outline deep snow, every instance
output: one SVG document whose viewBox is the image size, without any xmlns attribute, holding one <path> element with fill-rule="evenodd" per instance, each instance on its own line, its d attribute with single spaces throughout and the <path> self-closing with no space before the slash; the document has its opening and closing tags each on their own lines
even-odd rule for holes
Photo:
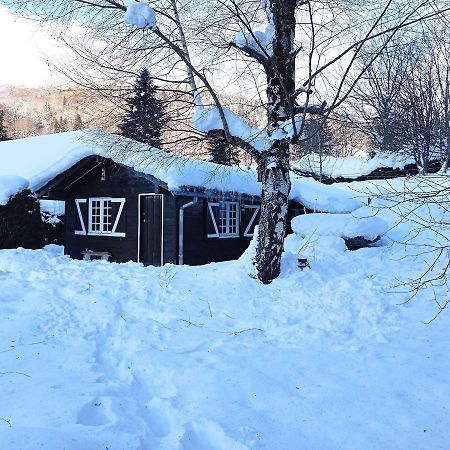
<svg viewBox="0 0 450 450">
<path fill-rule="evenodd" d="M 438 311 L 432 295 L 445 300 L 449 292 L 443 287 L 425 290 L 409 301 L 411 294 L 395 287 L 401 281 L 421 275 L 432 254 L 425 256 L 417 245 L 436 241 L 436 235 L 422 227 L 438 220 L 441 243 L 448 243 L 448 212 L 429 202 L 417 208 L 409 193 L 428 193 L 438 178 L 415 178 L 399 180 L 343 184 L 340 188 L 347 198 L 372 199 L 371 204 L 348 212 L 346 216 L 357 227 L 370 216 L 385 222 L 380 246 L 349 252 L 340 236 L 346 220 L 335 221 L 335 233 L 329 225 L 336 214 L 321 214 L 328 229 L 326 236 L 311 229 L 304 240 L 302 229 L 287 238 L 281 276 L 267 287 L 250 277 L 252 248 L 238 261 L 195 267 L 167 265 L 158 269 L 133 263 L 121 264 L 69 260 L 56 245 L 36 250 L 0 250 L 0 449 L 94 450 L 101 449 L 233 450 L 352 449 L 448 449 L 450 440 L 449 313 L 445 312 L 429 325 L 424 324 Z M 297 255 L 307 256 L 312 268 L 301 271 L 297 266 Z M 409 209 L 415 213 L 406 220 L 401 218 Z M 448 185 L 448 179 L 440 176 L 440 186 Z"/>
<path fill-rule="evenodd" d="M 134 263 L 118 264 L 76 261 L 62 255 L 59 247 L 51 246 L 39 251 L 0 250 L 0 335 L 2 343 L 0 365 L 0 448 L 11 450 L 44 448 L 48 450 L 141 449 L 199 450 L 388 449 L 449 449 L 450 435 L 449 334 L 450 316 L 446 311 L 428 326 L 423 323 L 435 315 L 437 307 L 426 290 L 408 303 L 409 293 L 394 293 L 397 280 L 420 275 L 426 255 L 417 256 L 417 249 L 394 242 L 413 228 L 407 221 L 394 228 L 395 214 L 379 208 L 382 201 L 375 198 L 373 211 L 391 224 L 379 247 L 346 252 L 339 236 L 311 236 L 307 243 L 296 234 L 288 238 L 280 277 L 267 287 L 248 276 L 251 251 L 238 261 L 195 267 L 165 265 L 161 268 L 145 267 Z M 297 253 L 308 255 L 312 268 L 302 271 L 297 268 Z M 362 197 L 368 194 L 368 185 L 360 185 Z M 435 288 L 436 295 L 446 297 L 446 290 Z"/>
</svg>

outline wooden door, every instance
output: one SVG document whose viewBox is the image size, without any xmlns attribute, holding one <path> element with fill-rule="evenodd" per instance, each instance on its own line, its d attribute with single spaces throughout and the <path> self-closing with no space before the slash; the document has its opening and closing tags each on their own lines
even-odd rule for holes
<svg viewBox="0 0 450 450">
<path fill-rule="evenodd" d="M 162 249 L 163 227 L 163 195 L 140 195 L 140 216 L 139 257 L 139 261 L 147 265 L 161 266 L 162 262 Z"/>
</svg>

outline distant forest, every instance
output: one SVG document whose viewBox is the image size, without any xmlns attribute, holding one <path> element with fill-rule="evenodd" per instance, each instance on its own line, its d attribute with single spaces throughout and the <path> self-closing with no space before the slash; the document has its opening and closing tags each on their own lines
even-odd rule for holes
<svg viewBox="0 0 450 450">
<path fill-rule="evenodd" d="M 83 91 L 16 87 L 10 86 L 0 87 L 0 110 L 4 110 L 4 122 L 8 137 L 14 139 L 66 131 L 95 126 L 95 122 L 91 116 L 86 113 L 86 109 L 82 106 L 86 100 L 86 95 Z"/>
</svg>

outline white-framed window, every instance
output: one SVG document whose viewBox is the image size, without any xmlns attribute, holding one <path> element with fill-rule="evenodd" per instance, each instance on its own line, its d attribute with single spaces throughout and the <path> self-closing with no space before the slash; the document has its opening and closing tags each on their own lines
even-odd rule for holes
<svg viewBox="0 0 450 450">
<path fill-rule="evenodd" d="M 213 227 L 213 232 L 208 233 L 208 237 L 230 238 L 239 237 L 239 230 L 240 222 L 239 217 L 240 213 L 239 208 L 239 202 L 225 201 L 218 203 L 208 203 L 208 208 Z"/>
<path fill-rule="evenodd" d="M 125 202 L 125 198 L 89 198 L 88 219 L 88 235 L 105 235 L 113 237 L 125 237 L 126 233 L 116 231 L 123 209 Z M 117 210 L 117 214 L 113 214 L 113 210 Z"/>
</svg>

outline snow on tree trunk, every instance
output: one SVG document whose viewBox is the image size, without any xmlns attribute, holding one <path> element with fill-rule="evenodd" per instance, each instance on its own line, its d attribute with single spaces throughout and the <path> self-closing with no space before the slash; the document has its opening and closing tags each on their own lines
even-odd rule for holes
<svg viewBox="0 0 450 450">
<path fill-rule="evenodd" d="M 289 175 L 289 143 L 284 141 L 279 141 L 276 147 L 272 149 L 271 154 L 264 162 L 264 166 L 260 170 L 262 174 L 262 199 L 260 220 L 258 230 L 258 240 L 257 251 L 255 261 L 258 277 L 263 283 L 269 283 L 279 275 L 288 215 L 288 198 L 291 186 Z"/>
<path fill-rule="evenodd" d="M 289 167 L 289 139 L 274 141 L 271 149 L 263 153 L 262 159 L 259 163 L 259 169 L 262 176 L 262 199 L 261 212 L 258 233 L 258 243 L 255 261 L 258 278 L 264 283 L 269 283 L 279 275 L 288 215 L 288 198 L 290 190 Z M 292 105 L 292 100 L 295 89 L 295 60 L 292 56 L 294 47 L 295 27 L 295 16 L 296 0 L 270 0 L 269 8 L 275 31 L 273 42 L 273 52 L 265 66 L 267 80 L 268 116 L 269 129 L 276 130 L 277 124 L 293 118 Z"/>
</svg>

